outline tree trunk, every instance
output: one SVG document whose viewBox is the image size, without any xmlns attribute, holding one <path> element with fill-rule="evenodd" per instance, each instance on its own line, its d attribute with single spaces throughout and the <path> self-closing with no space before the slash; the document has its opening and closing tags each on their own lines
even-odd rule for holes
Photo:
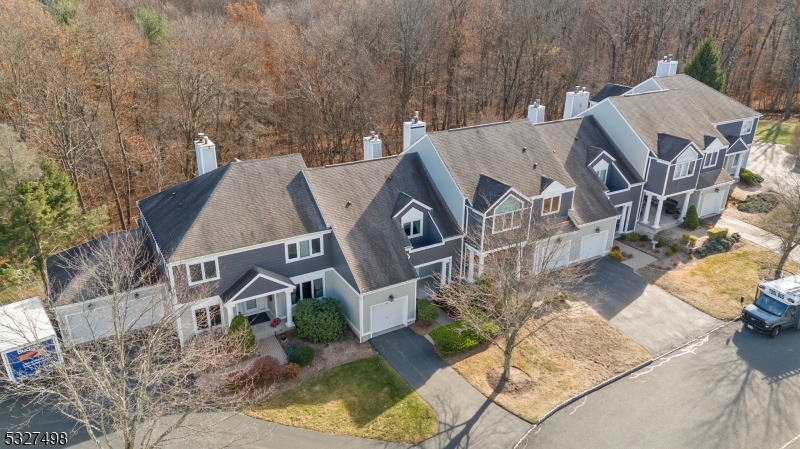
<svg viewBox="0 0 800 449">
<path fill-rule="evenodd" d="M 505 346 L 503 353 L 504 357 L 503 368 L 502 381 L 506 381 L 510 380 L 511 372 L 511 362 L 513 354 L 514 349 L 516 344 L 517 333 L 515 330 L 507 340 Z"/>
<path fill-rule="evenodd" d="M 783 117 L 784 120 L 787 120 L 791 117 L 792 107 L 795 90 L 800 79 L 800 55 L 797 55 L 793 63 L 792 67 L 790 79 L 790 83 L 787 92 L 786 101 L 786 105 Z"/>
</svg>

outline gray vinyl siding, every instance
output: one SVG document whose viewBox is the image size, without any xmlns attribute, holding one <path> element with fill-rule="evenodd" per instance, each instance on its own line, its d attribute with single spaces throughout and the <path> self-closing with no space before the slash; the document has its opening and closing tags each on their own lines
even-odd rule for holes
<svg viewBox="0 0 800 449">
<path fill-rule="evenodd" d="M 568 212 L 572 207 L 574 192 L 572 191 L 561 193 L 559 205 L 560 209 L 558 213 L 544 216 L 548 219 L 555 219 L 568 220 Z M 543 198 L 540 198 L 533 201 L 532 206 L 533 213 L 532 215 L 534 220 L 542 219 Z"/>
<path fill-rule="evenodd" d="M 410 242 L 413 248 L 417 248 L 434 244 L 441 243 L 443 239 L 441 234 L 436 227 L 430 215 L 427 211 L 423 211 L 423 227 L 421 236 L 409 239 Z"/>
<path fill-rule="evenodd" d="M 611 192 L 624 189 L 628 187 L 628 182 L 616 167 L 612 165 L 610 166 L 607 174 L 606 185 Z"/>
<path fill-rule="evenodd" d="M 426 134 L 407 151 L 410 153 L 418 153 L 426 169 L 453 216 L 459 225 L 463 227 L 463 207 L 464 197 L 453 179 L 444 163 L 427 134 Z"/>
<path fill-rule="evenodd" d="M 466 238 L 468 243 L 476 249 L 481 249 L 481 234 L 483 223 L 483 217 L 472 209 L 468 209 L 467 220 Z"/>
<path fill-rule="evenodd" d="M 669 169 L 668 165 L 662 163 L 655 160 L 651 160 L 648 170 L 647 176 L 645 177 L 646 181 L 644 188 L 649 191 L 655 193 L 660 193 L 664 190 L 664 186 L 666 182 L 667 174 Z"/>
<path fill-rule="evenodd" d="M 416 278 L 407 282 L 376 292 L 368 293 L 363 296 L 363 325 L 362 334 L 369 334 L 371 331 L 371 306 L 383 303 L 389 300 L 390 295 L 397 299 L 404 297 L 408 297 L 408 312 L 407 321 L 415 320 L 416 314 L 416 289 L 417 285 Z"/>
<path fill-rule="evenodd" d="M 727 153 L 725 149 L 719 150 L 719 155 L 717 156 L 717 160 L 715 165 L 708 167 L 702 167 L 706 156 L 701 160 L 701 173 L 706 172 L 718 170 L 722 168 L 724 164 L 724 160 Z"/>
<path fill-rule="evenodd" d="M 643 186 L 639 185 L 630 188 L 629 190 L 608 194 L 609 199 L 615 207 L 630 202 L 631 204 L 631 211 L 628 224 L 627 229 L 632 230 L 635 226 L 640 208 L 640 199 Z"/>
<path fill-rule="evenodd" d="M 559 218 L 567 219 L 569 210 L 572 208 L 574 193 L 572 190 L 561 195 L 560 206 Z"/>
<path fill-rule="evenodd" d="M 446 242 L 442 245 L 411 253 L 410 253 L 412 265 L 417 266 L 434 261 L 443 259 L 449 257 L 453 257 L 454 264 L 459 259 L 458 255 L 461 249 L 462 240 L 460 238 L 452 240 Z"/>
<path fill-rule="evenodd" d="M 753 128 L 750 134 L 740 135 L 740 133 L 742 128 L 743 120 L 717 125 L 716 127 L 721 134 L 725 136 L 737 136 L 741 137 L 745 144 L 752 144 L 755 134 L 759 119 L 755 117 Z"/>
<path fill-rule="evenodd" d="M 355 280 L 351 270 L 338 243 L 338 241 L 332 232 L 330 245 L 331 249 L 331 258 L 332 266 L 347 282 L 352 287 L 357 291 L 360 291 Z"/>
<path fill-rule="evenodd" d="M 326 271 L 325 278 L 326 296 L 333 297 L 339 299 L 341 305 L 345 315 L 351 327 L 359 335 L 358 327 L 360 322 L 359 315 L 359 295 L 354 292 L 342 278 L 334 271 Z"/>
<path fill-rule="evenodd" d="M 234 298 L 231 299 L 235 301 L 246 298 L 263 295 L 264 293 L 278 290 L 282 290 L 287 288 L 285 285 L 262 278 L 258 278 L 249 286 L 240 293 Z"/>
<path fill-rule="evenodd" d="M 698 167 L 702 167 L 702 158 L 695 161 L 695 167 L 694 174 L 691 176 L 675 180 L 673 177 L 676 165 L 670 165 L 667 180 L 667 186 L 665 190 L 665 195 L 671 195 L 680 192 L 695 189 L 697 185 L 697 181 L 700 173 Z"/>
<path fill-rule="evenodd" d="M 195 299 L 217 295 L 224 291 L 249 269 L 255 265 L 285 276 L 290 277 L 321 270 L 332 267 L 332 233 L 322 235 L 324 255 L 286 263 L 285 248 L 285 243 L 278 244 L 218 257 L 219 280 L 190 286 L 186 289 L 178 289 L 178 291 L 186 290 L 187 298 L 180 298 L 182 302 L 190 298 Z M 172 267 L 176 285 L 188 285 L 185 263 Z"/>
</svg>

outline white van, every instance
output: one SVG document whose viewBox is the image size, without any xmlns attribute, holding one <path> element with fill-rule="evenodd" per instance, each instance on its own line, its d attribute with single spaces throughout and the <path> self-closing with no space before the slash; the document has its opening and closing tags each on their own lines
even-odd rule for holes
<svg viewBox="0 0 800 449">
<path fill-rule="evenodd" d="M 745 327 L 771 336 L 775 338 L 781 330 L 793 328 L 800 329 L 800 274 L 772 281 L 761 283 L 758 287 L 759 295 L 753 303 L 745 307 L 741 317 Z"/>
</svg>

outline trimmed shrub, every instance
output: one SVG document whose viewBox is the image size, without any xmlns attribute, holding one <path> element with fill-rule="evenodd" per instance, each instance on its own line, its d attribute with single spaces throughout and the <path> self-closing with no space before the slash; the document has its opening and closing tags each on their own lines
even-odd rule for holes
<svg viewBox="0 0 800 449">
<path fill-rule="evenodd" d="M 696 246 L 698 238 L 697 236 L 691 235 L 690 235 L 688 244 L 689 244 L 690 247 L 692 247 Z"/>
<path fill-rule="evenodd" d="M 765 192 L 767 193 L 760 193 L 748 196 L 745 200 L 741 201 L 737 206 L 737 210 L 749 213 L 770 213 L 779 203 L 779 198 L 773 193 Z"/>
<path fill-rule="evenodd" d="M 271 356 L 263 356 L 254 360 L 251 364 L 248 371 L 253 381 L 257 383 L 264 383 L 277 378 L 281 371 L 280 364 L 277 359 Z"/>
<path fill-rule="evenodd" d="M 486 341 L 474 331 L 463 327 L 462 323 L 456 322 L 432 330 L 429 334 L 434 341 L 442 356 L 446 357 L 464 352 L 473 348 Z"/>
<path fill-rule="evenodd" d="M 284 347 L 284 351 L 287 356 L 288 363 L 293 361 L 293 353 L 297 346 L 293 343 L 289 343 Z"/>
<path fill-rule="evenodd" d="M 439 312 L 437 307 L 433 303 L 433 302 L 427 299 L 417 300 L 417 319 L 421 324 L 425 325 L 429 325 L 439 317 Z"/>
<path fill-rule="evenodd" d="M 646 234 L 640 234 L 639 236 L 639 240 L 642 242 L 647 242 L 651 241 L 651 237 Z"/>
<path fill-rule="evenodd" d="M 301 369 L 297 363 L 288 363 L 284 368 L 283 374 L 286 379 L 291 381 L 296 379 L 299 377 Z"/>
<path fill-rule="evenodd" d="M 620 251 L 620 247 L 615 245 L 614 247 L 613 245 L 611 250 L 613 251 L 616 250 L 616 251 Z"/>
<path fill-rule="evenodd" d="M 665 251 L 665 255 L 668 256 L 668 257 L 674 255 L 676 251 L 671 248 L 669 248 Z"/>
<path fill-rule="evenodd" d="M 306 366 L 310 365 L 313 361 L 315 357 L 315 353 L 314 349 L 308 346 L 300 345 L 295 348 L 293 352 L 292 361 L 300 366 Z"/>
<path fill-rule="evenodd" d="M 757 185 L 763 182 L 764 178 L 758 174 L 749 170 L 743 167 L 740 171 L 740 180 L 744 182 L 749 185 Z"/>
<path fill-rule="evenodd" d="M 736 243 L 740 241 L 741 237 L 739 233 L 734 233 L 729 236 L 721 237 L 715 240 L 711 240 L 705 245 L 696 249 L 694 253 L 699 257 L 705 257 L 712 254 L 724 252 L 730 250 Z"/>
<path fill-rule="evenodd" d="M 237 391 L 246 388 L 250 382 L 250 379 L 245 371 L 241 370 L 236 370 L 229 373 L 226 377 L 226 384 L 227 388 Z"/>
<path fill-rule="evenodd" d="M 707 235 L 709 239 L 714 240 L 724 237 L 726 237 L 728 233 L 728 229 L 723 227 L 715 227 L 707 231 Z"/>
<path fill-rule="evenodd" d="M 249 351 L 256 347 L 256 339 L 252 329 L 251 325 L 246 317 L 242 315 L 237 315 L 232 320 L 228 330 L 229 334 L 233 335 L 235 340 L 244 346 L 244 350 Z"/>
<path fill-rule="evenodd" d="M 335 341 L 341 341 L 345 339 L 346 320 L 338 299 L 328 297 L 320 299 L 308 298 L 299 301 L 295 307 L 294 316 L 296 327 L 296 336 L 315 343 L 323 343 Z"/>
<path fill-rule="evenodd" d="M 659 238 L 656 240 L 656 244 L 655 246 L 656 248 L 660 248 L 664 246 L 665 245 L 665 241 L 663 239 Z"/>
<path fill-rule="evenodd" d="M 686 227 L 692 230 L 696 229 L 700 226 L 700 222 L 697 210 L 695 206 L 691 205 L 688 210 L 684 219 L 684 223 Z"/>
<path fill-rule="evenodd" d="M 608 255 L 610 259 L 616 262 L 621 262 L 625 260 L 625 255 L 618 249 L 612 249 L 609 253 Z"/>
<path fill-rule="evenodd" d="M 626 234 L 622 234 L 621 237 L 625 236 L 624 237 L 626 238 L 622 239 L 622 237 L 621 240 L 626 240 L 633 242 L 641 241 L 640 240 L 640 235 L 634 232 L 631 232 Z"/>
</svg>

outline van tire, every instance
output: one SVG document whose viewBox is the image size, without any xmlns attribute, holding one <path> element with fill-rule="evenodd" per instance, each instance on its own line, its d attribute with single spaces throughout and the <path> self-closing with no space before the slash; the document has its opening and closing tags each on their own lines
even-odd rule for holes
<svg viewBox="0 0 800 449">
<path fill-rule="evenodd" d="M 780 327 L 781 326 L 776 326 L 769 334 L 771 338 L 776 338 L 779 333 Z"/>
</svg>

